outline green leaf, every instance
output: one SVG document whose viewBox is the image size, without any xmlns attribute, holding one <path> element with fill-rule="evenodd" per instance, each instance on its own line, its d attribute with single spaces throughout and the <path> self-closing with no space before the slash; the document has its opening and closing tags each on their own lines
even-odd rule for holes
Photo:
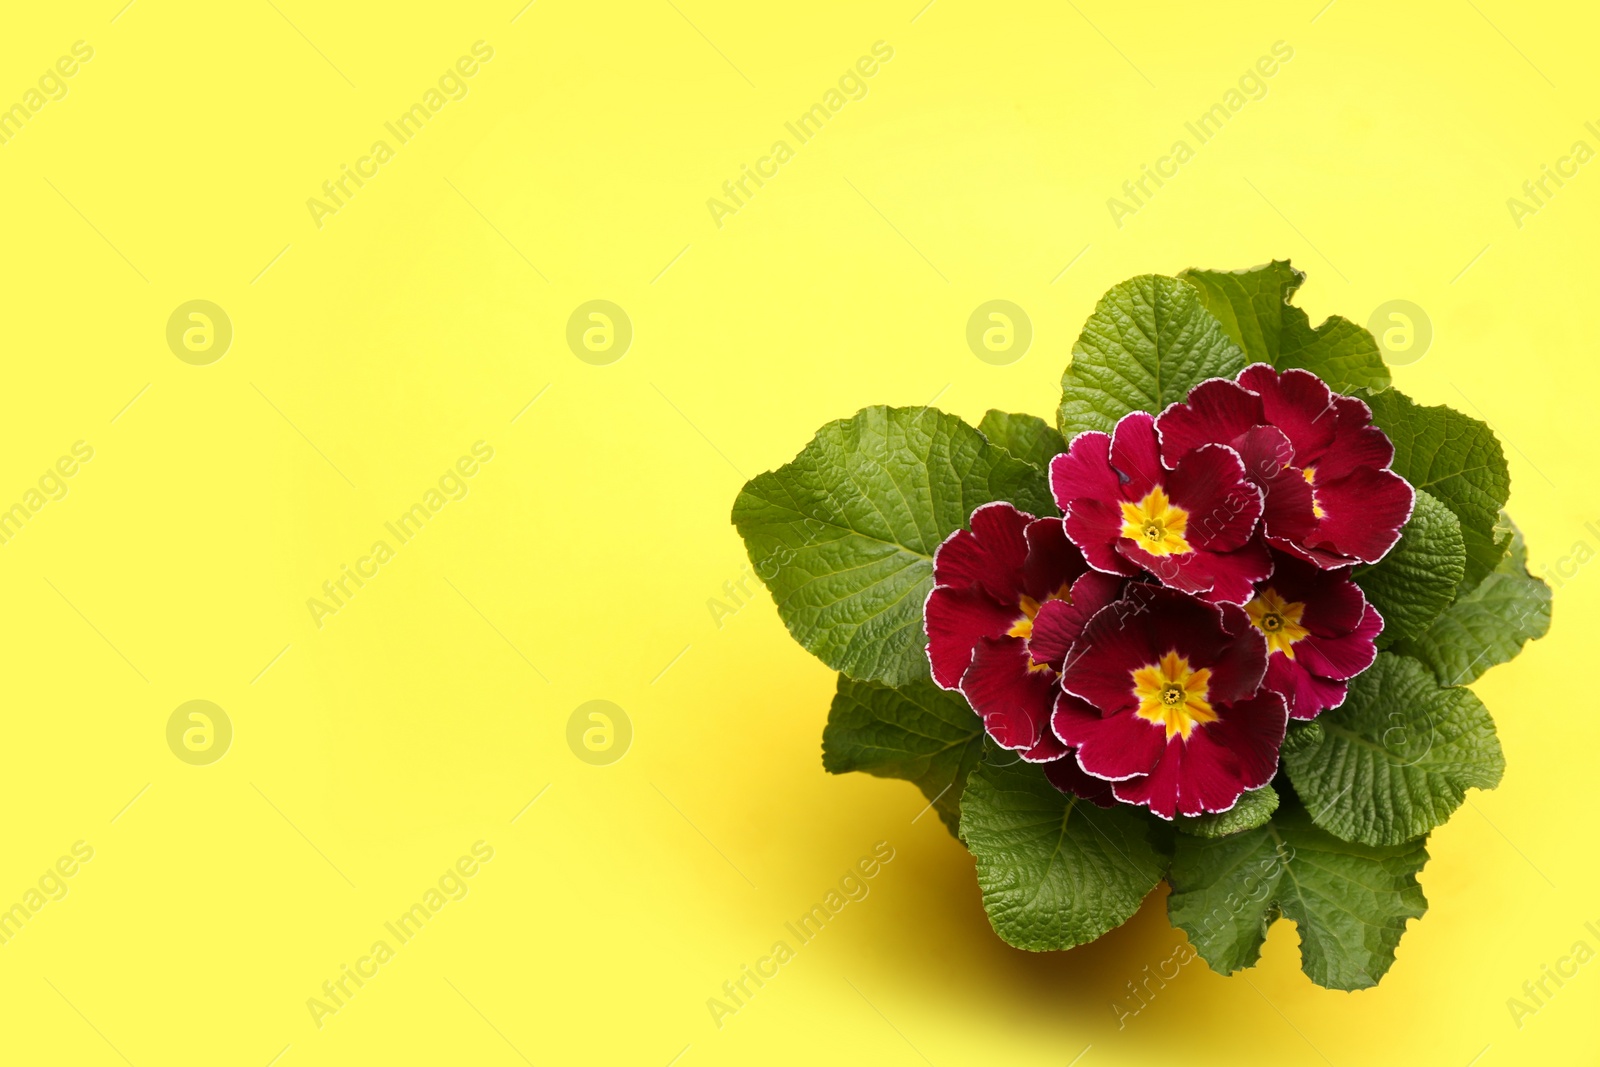
<svg viewBox="0 0 1600 1067">
<path fill-rule="evenodd" d="M 997 935 L 1013 946 L 1034 951 L 1065 949 L 1091 941 L 1129 919 L 1163 876 L 1167 857 L 1153 844 L 1151 818 L 1124 804 L 1108 810 L 1056 790 L 1039 767 L 991 745 L 969 777 L 961 805 L 960 837 L 975 857 L 985 908 Z"/>
<path fill-rule="evenodd" d="M 1180 272 L 1178 278 L 1196 288 L 1204 304 L 1220 322 L 1227 333 L 1244 351 L 1250 361 L 1276 364 L 1279 355 L 1285 306 L 1306 277 L 1286 260 L 1237 271 L 1190 269 Z"/>
<path fill-rule="evenodd" d="M 1512 531 L 1498 524 L 1486 538 L 1477 533 L 1468 538 L 1466 529 L 1463 530 L 1466 565 L 1464 577 L 1456 591 L 1456 597 L 1460 598 L 1474 589 L 1504 562 L 1511 545 Z"/>
<path fill-rule="evenodd" d="M 1352 681 L 1345 704 L 1318 717 L 1323 733 L 1320 743 L 1299 745 L 1284 754 L 1283 763 L 1298 795 L 1321 827 L 1344 839 L 1371 845 L 1397 844 L 1420 836 L 1446 821 L 1462 802 L 1468 788 L 1494 789 L 1503 774 L 1504 759 L 1489 712 L 1468 688 L 1441 688 L 1432 674 L 1416 659 L 1381 652 L 1373 666 Z"/>
<path fill-rule="evenodd" d="M 1285 753 L 1304 746 L 1320 744 L 1323 738 L 1322 727 L 1314 720 L 1296 720 L 1290 719 L 1284 740 L 1280 749 L 1280 756 Z"/>
<path fill-rule="evenodd" d="M 1335 391 L 1348 393 L 1360 389 L 1378 392 L 1388 387 L 1391 376 L 1373 337 L 1364 327 L 1335 315 L 1313 330 L 1305 311 L 1289 303 L 1306 278 L 1304 273 L 1293 268 L 1287 260 L 1238 271 L 1185 270 L 1178 277 L 1200 291 L 1203 302 L 1252 362 L 1266 362 L 1279 369 L 1304 368 L 1321 376 Z"/>
<path fill-rule="evenodd" d="M 1488 425 L 1445 406 L 1420 406 L 1394 389 L 1365 399 L 1372 409 L 1375 424 L 1386 432 L 1396 447 L 1392 469 L 1445 504 L 1459 518 L 1468 562 L 1461 584 L 1463 591 L 1472 588 L 1497 566 L 1505 551 L 1503 534 L 1494 528 L 1510 492 L 1509 472 L 1501 445 Z"/>
<path fill-rule="evenodd" d="M 1552 592 L 1546 583 L 1526 570 L 1526 548 L 1521 535 L 1507 520 L 1510 550 L 1496 569 L 1473 590 L 1461 596 L 1422 633 L 1395 646 L 1395 650 L 1416 658 L 1430 668 L 1443 686 L 1465 685 L 1475 680 L 1491 667 L 1516 657 L 1526 642 L 1546 635 L 1551 622 Z"/>
<path fill-rule="evenodd" d="M 1314 826 L 1304 811 L 1296 806 L 1280 811 L 1263 827 L 1214 840 L 1179 835 L 1170 872 L 1169 916 L 1212 968 L 1223 975 L 1256 964 L 1269 926 L 1280 914 L 1295 921 L 1299 930 L 1303 971 L 1320 986 L 1344 990 L 1373 987 L 1394 962 L 1394 952 L 1409 919 L 1420 918 L 1428 905 L 1416 877 L 1429 857 L 1422 839 L 1395 846 L 1373 847 L 1342 841 Z"/>
<path fill-rule="evenodd" d="M 983 723 L 960 693 L 942 690 L 930 680 L 912 681 L 897 689 L 840 675 L 823 738 L 823 767 L 832 774 L 857 771 L 915 782 L 953 834 L 957 833 L 960 814 L 959 803 L 969 771 L 982 755 Z"/>
<path fill-rule="evenodd" d="M 1058 414 L 1058 428 L 1067 438 L 1086 430 L 1110 431 L 1119 418 L 1132 411 L 1160 412 L 1171 402 L 1183 400 L 1194 385 L 1211 377 L 1233 377 L 1249 363 L 1244 354 L 1202 304 L 1196 289 L 1173 278 L 1146 274 L 1117 285 L 1102 297 L 1074 346 L 1072 360 L 1062 379 L 1063 394 Z"/>
<path fill-rule="evenodd" d="M 1269 927 L 1279 916 L 1276 894 L 1284 875 L 1288 853 L 1279 835 L 1270 824 L 1238 834 L 1214 839 L 1178 834 L 1168 879 L 1171 889 L 1167 903 L 1171 923 L 1184 931 L 1193 946 L 1212 969 L 1225 976 L 1256 964 Z"/>
<path fill-rule="evenodd" d="M 1528 573 L 1528 554 L 1526 542 L 1520 530 L 1506 513 L 1502 510 L 1496 530 L 1509 535 L 1507 556 L 1497 565 L 1507 573 Z"/>
<path fill-rule="evenodd" d="M 1051 459 L 1057 454 L 1066 451 L 1067 443 L 1060 433 L 1046 421 L 1036 416 L 1024 414 L 1011 414 L 992 409 L 985 414 L 978 428 L 992 444 L 1002 447 L 1013 456 L 1048 472 Z"/>
<path fill-rule="evenodd" d="M 1036 516 L 1055 513 L 1043 472 L 997 448 L 959 418 L 930 408 L 872 407 L 823 427 L 793 462 L 749 481 L 735 502 L 732 519 L 744 539 L 755 570 L 772 592 L 781 618 L 797 641 L 831 667 L 856 678 L 896 685 L 929 675 L 921 612 L 932 583 L 932 557 L 940 543 L 984 503 L 1003 499 Z"/>
<path fill-rule="evenodd" d="M 1225 812 L 1208 814 L 1196 817 L 1179 815 L 1175 821 L 1176 829 L 1183 833 L 1205 838 L 1217 838 L 1256 828 L 1269 820 L 1279 805 L 1279 797 L 1271 785 L 1243 793 L 1233 808 Z"/>
<path fill-rule="evenodd" d="M 1379 641 L 1381 647 L 1422 634 L 1451 602 L 1467 566 L 1460 523 L 1450 509 L 1428 493 L 1418 489 L 1413 513 L 1398 542 L 1378 564 L 1357 568 L 1353 578 L 1384 618 L 1385 626 Z"/>
</svg>

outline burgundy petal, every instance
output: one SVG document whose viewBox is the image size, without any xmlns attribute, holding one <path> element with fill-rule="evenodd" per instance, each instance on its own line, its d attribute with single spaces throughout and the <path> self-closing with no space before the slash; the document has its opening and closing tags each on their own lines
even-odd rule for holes
<svg viewBox="0 0 1600 1067">
<path fill-rule="evenodd" d="M 1230 444 L 1242 459 L 1247 476 L 1263 488 L 1273 483 L 1293 463 L 1294 451 L 1287 437 L 1275 427 L 1262 425 L 1250 429 L 1236 437 Z M 1299 471 L 1294 470 L 1291 476 L 1304 481 Z M 1306 512 L 1310 511 L 1309 490 L 1306 496 Z"/>
<path fill-rule="evenodd" d="M 1383 621 L 1377 609 L 1367 604 L 1361 622 L 1348 633 L 1340 636 L 1320 636 L 1314 633 L 1293 646 L 1297 657 L 1309 670 L 1324 678 L 1346 681 L 1370 667 L 1375 660 L 1376 652 L 1375 639 L 1382 630 Z"/>
<path fill-rule="evenodd" d="M 1088 431 L 1076 436 L 1066 452 L 1057 455 L 1051 460 L 1050 477 L 1052 492 L 1061 511 L 1066 515 L 1071 501 L 1081 498 L 1114 500 L 1120 491 L 1120 480 L 1110 463 L 1111 436 L 1097 431 Z"/>
<path fill-rule="evenodd" d="M 1276 558 L 1273 573 L 1262 585 L 1272 589 L 1286 601 L 1304 603 L 1305 610 L 1300 622 L 1314 634 L 1330 637 L 1347 634 L 1359 625 L 1368 607 L 1365 596 L 1345 571 L 1329 572 L 1297 559 L 1280 555 Z"/>
<path fill-rule="evenodd" d="M 1114 427 L 1110 459 L 1111 464 L 1126 480 L 1120 490 L 1125 499 L 1138 500 L 1154 486 L 1162 483 L 1167 472 L 1161 461 L 1159 441 L 1155 428 L 1155 418 L 1148 413 L 1136 411 L 1123 416 Z"/>
<path fill-rule="evenodd" d="M 1355 561 L 1374 563 L 1381 559 L 1398 540 L 1402 528 L 1409 519 L 1414 501 L 1414 490 L 1402 477 L 1387 470 L 1358 468 L 1341 478 L 1325 484 L 1319 475 L 1312 485 L 1318 504 L 1324 512 L 1311 539 L 1313 547 L 1327 548 Z"/>
<path fill-rule="evenodd" d="M 1027 762 L 1049 764 L 1063 760 L 1071 753 L 1070 747 L 1061 742 L 1046 723 L 1039 740 L 1033 747 L 1022 752 L 1022 759 Z"/>
<path fill-rule="evenodd" d="M 1254 584 L 1270 576 L 1274 565 L 1270 551 L 1264 543 L 1258 541 L 1248 544 L 1238 551 L 1212 556 L 1212 567 L 1214 578 L 1212 589 L 1204 598 L 1216 604 L 1239 605 L 1247 602 L 1251 595 L 1243 590 L 1246 583 Z"/>
<path fill-rule="evenodd" d="M 1044 765 L 1045 775 L 1057 789 L 1065 793 L 1071 793 L 1100 807 L 1109 809 L 1117 804 L 1110 783 L 1087 774 L 1080 768 L 1069 749 L 1067 756 Z"/>
<path fill-rule="evenodd" d="M 1044 602 L 1033 621 L 1032 632 L 1028 642 L 1028 652 L 1034 661 L 1058 668 L 1065 659 L 1082 626 L 1078 609 L 1070 601 L 1057 599 Z"/>
<path fill-rule="evenodd" d="M 957 530 L 937 549 L 934 566 L 936 585 L 926 602 L 924 627 L 929 637 L 927 649 L 935 682 L 945 688 L 956 688 L 971 661 L 974 648 L 981 638 L 1008 636 L 1036 604 L 1069 588 L 1071 582 L 1089 570 L 1079 550 L 1067 540 L 1059 518 L 1035 519 L 1004 502 L 981 505 L 971 516 L 971 530 Z"/>
<path fill-rule="evenodd" d="M 925 629 L 929 639 L 927 649 L 934 681 L 943 688 L 956 689 L 971 662 L 974 648 L 982 637 L 1002 637 L 1022 615 L 1020 608 L 1000 604 L 973 585 L 964 588 L 934 587 L 925 605 Z"/>
<path fill-rule="evenodd" d="M 1138 566 L 1122 557 L 1117 550 L 1124 518 L 1116 503 L 1101 499 L 1079 498 L 1070 502 L 1070 510 L 1064 522 L 1064 528 L 1069 538 L 1082 552 L 1089 565 L 1104 573 L 1131 577 L 1141 573 Z"/>
<path fill-rule="evenodd" d="M 1337 479 L 1360 467 L 1385 468 L 1392 463 L 1394 452 L 1393 444 L 1382 430 L 1372 425 L 1370 407 L 1355 397 L 1340 396 L 1335 399 L 1336 419 L 1334 439 L 1315 465 L 1320 476 L 1329 480 Z"/>
<path fill-rule="evenodd" d="M 1088 570 L 1072 584 L 1069 600 L 1052 600 L 1044 603 L 1035 619 L 1029 645 L 1030 653 L 1036 662 L 1048 663 L 1059 670 L 1071 647 L 1081 634 L 1089 619 L 1101 609 L 1119 599 L 1125 583 L 1124 579 Z"/>
<path fill-rule="evenodd" d="M 1131 677 L 1134 671 L 1156 660 L 1158 656 L 1147 623 L 1149 609 L 1146 604 L 1125 598 L 1102 609 L 1088 623 L 1066 659 L 1062 674 L 1062 685 L 1069 692 L 1107 715 L 1138 707 Z"/>
<path fill-rule="evenodd" d="M 1352 566 L 1357 561 L 1339 554 L 1324 547 L 1313 547 L 1304 543 L 1302 539 L 1278 536 L 1275 532 L 1267 532 L 1263 539 L 1274 549 L 1312 563 L 1329 571 Z"/>
<path fill-rule="evenodd" d="M 1048 596 L 1054 595 L 1089 569 L 1080 550 L 1067 539 L 1062 519 L 1049 517 L 1031 521 L 1024 530 L 1027 553 L 1021 576 L 1021 590 L 1040 603 Z"/>
<path fill-rule="evenodd" d="M 1314 675 L 1300 659 L 1291 660 L 1280 653 L 1275 653 L 1270 660 L 1265 684 L 1266 688 L 1281 695 L 1287 703 L 1291 717 L 1298 720 L 1312 719 L 1323 711 L 1340 706 L 1346 697 L 1347 685 L 1344 681 L 1336 681 Z"/>
<path fill-rule="evenodd" d="M 1162 758 L 1166 748 L 1164 728 L 1128 713 L 1102 717 L 1091 705 L 1064 692 L 1057 701 L 1051 724 L 1055 734 L 1068 744 L 1076 747 L 1079 766 L 1087 773 L 1106 780 L 1119 780 L 1150 773 Z"/>
<path fill-rule="evenodd" d="M 1197 550 L 1225 552 L 1242 547 L 1250 537 L 1263 508 L 1261 490 L 1248 479 L 1240 455 L 1228 446 L 1205 445 L 1183 457 L 1168 479 L 1169 496 L 1174 503 L 1188 512 L 1186 539 Z"/>
<path fill-rule="evenodd" d="M 1383 620 L 1345 571 L 1323 571 L 1313 565 L 1279 554 L 1272 578 L 1258 586 L 1264 602 L 1280 601 L 1287 632 L 1291 639 L 1287 653 L 1278 647 L 1271 654 L 1264 686 L 1283 695 L 1293 718 L 1308 719 L 1344 701 L 1347 681 L 1372 665 L 1376 656 L 1375 639 L 1382 629 Z M 1259 615 L 1265 605 L 1253 608 Z"/>
<path fill-rule="evenodd" d="M 1149 775 L 1117 782 L 1113 788 L 1117 798 L 1125 802 L 1146 805 L 1159 816 L 1170 820 L 1175 814 L 1194 815 L 1229 810 L 1244 791 L 1268 784 L 1277 768 L 1279 751 L 1289 719 L 1284 701 L 1277 693 L 1265 690 L 1248 700 L 1218 708 L 1218 720 L 1197 728 L 1187 742 L 1176 736 L 1169 741 L 1159 763 Z"/>
<path fill-rule="evenodd" d="M 1166 652 L 1178 652 L 1195 669 L 1210 669 L 1211 700 L 1225 703 L 1254 694 L 1266 669 L 1266 640 L 1251 626 L 1230 634 L 1222 610 L 1173 590 L 1136 584 L 1128 587 L 1124 599 L 1101 610 L 1089 622 L 1065 663 L 1061 681 L 1063 688 L 1108 715 L 1137 708 L 1132 672 L 1157 662 Z"/>
<path fill-rule="evenodd" d="M 1300 541 L 1312 535 L 1316 528 L 1315 503 L 1311 485 L 1305 480 L 1303 471 L 1294 467 L 1286 467 L 1262 482 L 1265 495 L 1263 514 L 1263 530 L 1268 539 L 1279 538 Z"/>
<path fill-rule="evenodd" d="M 1271 573 L 1271 558 L 1264 545 L 1252 543 L 1233 553 L 1193 553 L 1161 557 L 1150 556 L 1131 541 L 1126 539 L 1118 544 L 1118 552 L 1130 561 L 1143 567 L 1170 588 L 1197 596 L 1209 602 L 1242 604 L 1250 598 L 1254 584 Z"/>
<path fill-rule="evenodd" d="M 1193 387 L 1185 401 L 1171 405 L 1156 419 L 1156 428 L 1160 438 L 1161 456 L 1167 467 L 1173 467 L 1187 453 L 1207 443 L 1232 445 L 1239 436 L 1265 422 L 1260 397 L 1238 384 L 1225 379 L 1211 379 Z"/>
<path fill-rule="evenodd" d="M 982 505 L 972 513 L 968 530 L 958 530 L 943 542 L 934 554 L 934 584 L 960 587 L 975 583 L 998 602 L 1015 604 L 1022 589 L 1022 571 L 1028 555 L 1028 544 L 1023 531 L 1034 518 L 1003 501 Z"/>
<path fill-rule="evenodd" d="M 1025 642 L 1017 638 L 984 638 L 977 644 L 971 664 L 962 679 L 961 690 L 968 702 L 983 719 L 987 732 L 1003 748 L 1026 751 L 1033 749 L 1049 731 L 1049 720 L 1057 692 L 1055 672 L 1047 669 L 1032 669 Z"/>
<path fill-rule="evenodd" d="M 1295 466 L 1310 466 L 1319 459 L 1334 439 L 1337 411 L 1333 403 L 1334 396 L 1326 383 L 1309 371 L 1292 369 L 1280 373 L 1265 364 L 1257 364 L 1245 369 L 1238 377 L 1239 383 L 1261 397 L 1265 423 L 1276 427 L 1284 433 L 1295 449 Z"/>
</svg>

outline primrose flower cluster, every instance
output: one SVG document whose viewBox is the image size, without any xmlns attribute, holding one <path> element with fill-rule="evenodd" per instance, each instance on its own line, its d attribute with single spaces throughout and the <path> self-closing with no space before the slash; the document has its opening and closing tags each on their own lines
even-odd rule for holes
<svg viewBox="0 0 1600 1067">
<path fill-rule="evenodd" d="M 1257 964 L 1270 925 L 1282 917 L 1298 924 L 1304 973 L 1320 987 L 1370 988 L 1394 965 L 1402 933 L 1428 909 L 1420 878 L 1439 828 L 1478 790 L 1498 787 L 1507 768 L 1492 716 L 1470 685 L 1550 629 L 1553 592 L 1528 570 L 1529 546 L 1508 513 L 1512 473 L 1491 426 L 1458 410 L 1416 402 L 1399 389 L 1371 332 L 1336 314 L 1315 326 L 1294 299 L 1307 277 L 1283 259 L 1244 269 L 1136 275 L 1105 291 L 1073 343 L 1053 419 L 992 408 L 976 424 L 931 407 L 870 406 L 824 424 L 792 461 L 753 477 L 737 495 L 731 517 L 787 631 L 837 675 L 821 743 L 822 770 L 907 780 L 972 858 L 989 925 L 1007 944 L 1033 952 L 1073 949 L 1128 921 L 1164 881 L 1166 914 L 1212 970 L 1226 975 Z"/>
<path fill-rule="evenodd" d="M 1353 565 L 1377 563 L 1395 545 L 1414 507 L 1413 487 L 1390 468 L 1395 448 L 1360 399 L 1338 394 L 1310 371 L 1253 364 L 1234 377 L 1205 380 L 1158 415 L 1136 411 L 1121 417 L 1111 433 L 1081 432 L 1050 464 L 1049 485 L 1062 517 L 1035 517 L 1004 501 L 984 504 L 937 549 L 924 619 L 933 680 L 965 696 L 994 742 L 1043 767 L 1055 787 L 1107 808 L 1118 802 L 1145 807 L 1164 819 L 1229 811 L 1244 793 L 1271 782 L 1290 720 L 1308 720 L 1344 703 L 1350 680 L 1373 665 L 1384 620 L 1349 575 Z"/>
</svg>

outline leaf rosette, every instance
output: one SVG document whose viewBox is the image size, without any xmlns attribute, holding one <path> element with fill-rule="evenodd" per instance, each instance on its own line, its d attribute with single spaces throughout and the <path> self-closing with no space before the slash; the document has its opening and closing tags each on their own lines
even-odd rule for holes
<svg viewBox="0 0 1600 1067">
<path fill-rule="evenodd" d="M 1331 989 L 1369 988 L 1391 968 L 1401 934 L 1427 907 L 1417 880 L 1429 835 L 1464 802 L 1467 790 L 1497 787 L 1506 767 L 1490 714 L 1465 685 L 1548 631 L 1551 590 L 1527 571 L 1525 543 L 1503 511 L 1511 488 L 1504 455 L 1488 425 L 1447 408 L 1419 405 L 1395 390 L 1370 333 L 1337 316 L 1314 328 L 1293 301 L 1305 275 L 1281 260 L 1248 270 L 1139 276 L 1112 288 L 1095 307 L 1071 353 L 1054 426 L 1032 415 L 990 410 L 976 427 L 935 409 L 871 407 L 825 426 L 792 462 L 749 481 L 734 505 L 733 520 L 790 633 L 840 675 L 823 740 L 823 768 L 907 779 L 974 856 L 985 909 L 998 936 L 1024 950 L 1067 950 L 1123 924 L 1165 878 L 1170 916 L 1212 968 L 1225 975 L 1255 964 L 1270 923 L 1284 916 L 1298 924 L 1305 974 Z"/>
</svg>

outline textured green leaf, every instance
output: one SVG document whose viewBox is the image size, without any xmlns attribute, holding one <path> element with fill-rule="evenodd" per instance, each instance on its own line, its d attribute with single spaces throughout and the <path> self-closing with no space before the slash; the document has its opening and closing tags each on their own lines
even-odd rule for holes
<svg viewBox="0 0 1600 1067">
<path fill-rule="evenodd" d="M 1276 897 L 1289 853 L 1270 825 L 1213 840 L 1178 834 L 1168 880 L 1172 888 L 1167 901 L 1171 924 L 1183 930 L 1198 953 L 1216 973 L 1227 975 L 1256 964 L 1270 924 L 1279 916 Z"/>
<path fill-rule="evenodd" d="M 961 797 L 968 773 L 982 754 L 983 722 L 960 693 L 942 690 L 930 680 L 911 681 L 899 688 L 853 680 L 841 674 L 823 737 L 823 767 L 832 774 L 857 771 L 915 782 L 953 834 L 958 830 Z"/>
<path fill-rule="evenodd" d="M 1526 570 L 1526 548 L 1520 533 L 1507 520 L 1510 550 L 1497 567 L 1473 590 L 1461 596 L 1421 634 L 1395 646 L 1395 650 L 1418 659 L 1432 670 L 1443 686 L 1467 685 L 1495 665 L 1514 659 L 1527 641 L 1546 635 L 1551 622 L 1552 592 L 1546 583 Z"/>
<path fill-rule="evenodd" d="M 1129 919 L 1163 876 L 1167 858 L 1154 842 L 1150 817 L 1124 804 L 1107 810 L 1058 791 L 1039 768 L 991 745 L 969 777 L 961 805 L 960 837 L 974 855 L 985 908 L 996 933 L 1012 946 L 1035 951 L 1063 949 L 1091 941 Z"/>
<path fill-rule="evenodd" d="M 1470 537 L 1464 526 L 1463 532 L 1466 566 L 1463 579 L 1456 591 L 1456 597 L 1460 598 L 1474 589 L 1504 562 L 1511 545 L 1512 533 L 1508 528 L 1497 525 L 1487 537 L 1475 532 Z"/>
<path fill-rule="evenodd" d="M 1200 837 L 1217 838 L 1256 828 L 1269 820 L 1279 805 L 1279 797 L 1271 785 L 1243 793 L 1233 808 L 1225 812 L 1208 814 L 1196 817 L 1178 816 L 1174 824 L 1180 832 Z"/>
<path fill-rule="evenodd" d="M 1416 660 L 1386 652 L 1352 682 L 1345 704 L 1318 717 L 1322 730 L 1321 743 L 1296 746 L 1283 754 L 1284 766 L 1298 794 L 1319 826 L 1342 838 L 1370 845 L 1396 844 L 1418 837 L 1445 822 L 1462 802 L 1468 788 L 1494 789 L 1504 771 L 1504 759 L 1490 714 L 1476 696 L 1466 688 L 1441 688 L 1432 673 Z"/>
<path fill-rule="evenodd" d="M 1428 906 L 1416 877 L 1428 858 L 1423 840 L 1379 848 L 1343 841 L 1314 826 L 1302 808 L 1288 805 L 1260 828 L 1213 840 L 1179 835 L 1170 871 L 1169 915 L 1213 969 L 1224 975 L 1256 964 L 1269 926 L 1280 914 L 1295 921 L 1299 930 L 1303 971 L 1320 986 L 1345 990 L 1373 987 L 1393 963 L 1395 950 L 1409 919 L 1420 918 Z"/>
<path fill-rule="evenodd" d="M 1502 511 L 1497 526 L 1498 531 L 1509 534 L 1507 555 L 1503 558 L 1498 566 L 1508 573 L 1528 573 L 1528 552 L 1526 542 L 1520 530 L 1510 518 L 1508 514 Z"/>
<path fill-rule="evenodd" d="M 1003 448 L 1015 457 L 1047 471 L 1052 457 L 1066 450 L 1067 442 L 1058 431 L 1043 419 L 1033 415 L 1006 413 L 992 409 L 985 414 L 978 427 L 991 443 Z"/>
<path fill-rule="evenodd" d="M 1468 563 L 1461 582 L 1462 592 L 1472 588 L 1497 566 L 1506 551 L 1504 533 L 1496 531 L 1496 522 L 1508 498 L 1510 487 L 1509 473 L 1501 445 L 1487 424 L 1444 406 L 1420 406 L 1392 388 L 1367 400 L 1377 425 L 1389 435 L 1396 449 L 1392 468 L 1419 490 L 1426 490 L 1456 514 L 1460 522 Z"/>
<path fill-rule="evenodd" d="M 1281 369 L 1302 368 L 1318 374 L 1336 391 L 1348 393 L 1360 389 L 1376 392 L 1388 387 L 1391 376 L 1373 337 L 1364 327 L 1335 315 L 1313 330 L 1305 311 L 1289 303 L 1306 278 L 1287 261 L 1277 261 L 1241 271 L 1186 270 L 1178 276 L 1200 292 L 1203 302 L 1252 362 L 1265 362 Z"/>
<path fill-rule="evenodd" d="M 872 407 L 823 427 L 793 462 L 749 481 L 735 502 L 732 519 L 744 539 L 755 570 L 772 592 L 781 618 L 798 642 L 833 668 L 860 679 L 896 685 L 929 675 L 922 621 L 923 605 L 932 583 L 932 557 L 940 543 L 984 503 L 1004 499 L 1033 514 L 1055 513 L 1042 471 L 990 445 L 980 433 L 956 417 L 933 409 Z"/>
<path fill-rule="evenodd" d="M 1379 643 L 1384 646 L 1422 634 L 1450 603 L 1462 579 L 1466 566 L 1460 523 L 1450 509 L 1426 492 L 1418 489 L 1414 510 L 1398 542 L 1378 564 L 1357 568 L 1353 578 L 1386 621 Z"/>
<path fill-rule="evenodd" d="M 1220 322 L 1227 333 L 1245 352 L 1250 362 L 1276 363 L 1279 354 L 1285 307 L 1304 280 L 1304 273 L 1295 270 L 1286 259 L 1239 271 L 1187 269 L 1177 276 L 1198 290 L 1204 304 Z"/>
<path fill-rule="evenodd" d="M 1290 719 L 1284 740 L 1280 749 L 1280 755 L 1304 746 L 1320 744 L 1323 738 L 1322 728 L 1316 720 L 1296 720 Z"/>
<path fill-rule="evenodd" d="M 1063 394 L 1056 422 L 1067 438 L 1086 430 L 1110 431 L 1121 416 L 1133 411 L 1161 412 L 1170 403 L 1183 400 L 1194 385 L 1211 377 L 1233 377 L 1249 363 L 1243 351 L 1227 336 L 1218 320 L 1205 308 L 1195 288 L 1168 276 L 1142 275 L 1115 286 L 1102 297 L 1073 347 L 1072 360 L 1062 379 Z"/>
</svg>

